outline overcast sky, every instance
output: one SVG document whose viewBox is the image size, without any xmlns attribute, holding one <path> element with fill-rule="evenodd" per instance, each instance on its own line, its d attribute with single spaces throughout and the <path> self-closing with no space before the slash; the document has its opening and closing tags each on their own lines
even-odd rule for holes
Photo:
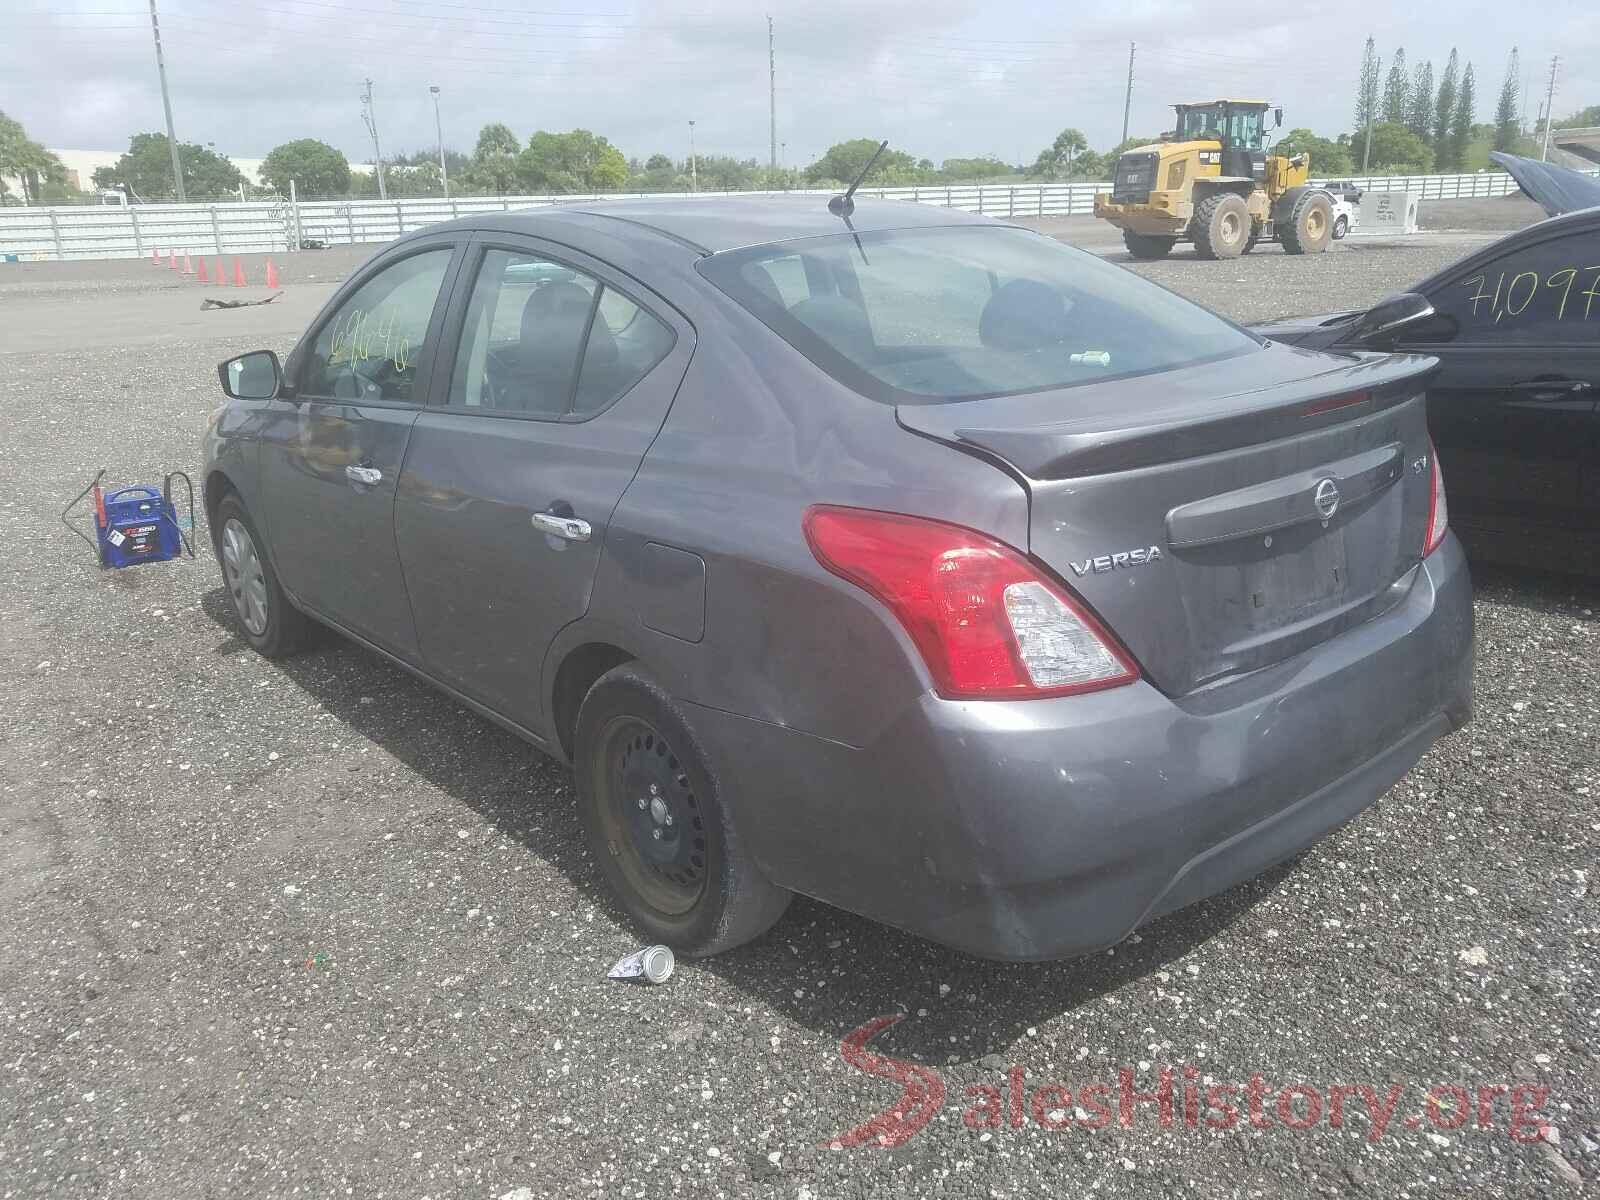
<svg viewBox="0 0 1600 1200">
<path fill-rule="evenodd" d="M 373 78 L 384 154 L 434 146 L 430 83 L 441 87 L 445 143 L 469 151 L 482 123 L 503 120 L 524 140 L 533 129 L 593 129 L 631 156 L 686 155 L 691 118 L 699 151 L 766 159 L 768 149 L 767 11 L 776 22 L 778 133 L 789 165 L 804 165 L 837 140 L 868 135 L 932 160 L 984 154 L 1028 162 L 1063 126 L 1079 126 L 1101 150 L 1120 139 L 1129 40 L 1137 43 L 1131 133 L 1170 128 L 1169 102 L 1226 95 L 1266 98 L 1285 107 L 1285 124 L 1332 134 L 1348 128 L 1362 43 L 1372 33 L 1387 68 L 1397 47 L 1441 70 L 1452 45 L 1477 66 L 1479 120 L 1490 120 L 1512 43 L 1520 43 L 1530 123 L 1542 101 L 1552 53 L 1563 56 L 1556 114 L 1600 102 L 1600 1 L 1548 0 L 1536 7 L 1497 0 L 1442 0 L 1416 5 L 1377 0 L 1285 5 L 1238 0 L 1125 0 L 1121 3 L 1024 0 L 776 0 L 769 6 L 721 0 L 642 4 L 621 0 L 489 0 L 159 0 L 178 137 L 242 157 L 259 157 L 281 141 L 310 136 L 330 142 L 361 162 L 372 158 L 358 99 L 365 77 Z M 132 133 L 164 128 L 146 0 L 0 0 L 0 108 L 21 120 L 33 138 L 58 149 L 123 149 Z"/>
</svg>

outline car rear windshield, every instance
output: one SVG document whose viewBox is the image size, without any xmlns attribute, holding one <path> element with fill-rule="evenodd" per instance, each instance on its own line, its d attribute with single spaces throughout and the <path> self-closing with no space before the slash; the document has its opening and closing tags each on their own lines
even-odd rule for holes
<svg viewBox="0 0 1600 1200">
<path fill-rule="evenodd" d="M 700 272 L 827 373 L 865 396 L 891 403 L 938 403 L 1066 387 L 1183 367 L 1257 349 L 1262 343 L 1237 326 L 1117 266 L 1039 234 L 1001 226 L 954 226 L 815 237 L 719 253 L 700 260 Z"/>
</svg>

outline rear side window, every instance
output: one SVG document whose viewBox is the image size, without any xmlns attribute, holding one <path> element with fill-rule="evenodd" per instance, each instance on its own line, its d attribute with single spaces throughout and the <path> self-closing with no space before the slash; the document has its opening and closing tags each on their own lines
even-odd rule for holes
<svg viewBox="0 0 1600 1200">
<path fill-rule="evenodd" d="M 453 407 L 552 419 L 597 413 L 625 393 L 665 356 L 675 340 L 671 329 L 620 292 L 567 265 L 531 254 L 492 248 L 486 252 L 470 298 L 447 403 Z"/>
<path fill-rule="evenodd" d="M 699 261 L 702 273 L 830 375 L 865 395 L 890 403 L 936 403 L 1072 386 L 1112 378 L 1169 370 L 1257 349 L 1262 343 L 1239 327 L 1127 271 L 1043 236 L 1005 227 L 959 226 L 820 237 L 717 254 Z"/>
</svg>

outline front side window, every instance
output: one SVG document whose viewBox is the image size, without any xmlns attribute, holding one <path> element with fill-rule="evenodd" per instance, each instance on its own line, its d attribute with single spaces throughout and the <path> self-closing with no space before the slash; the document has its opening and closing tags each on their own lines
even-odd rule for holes
<svg viewBox="0 0 1600 1200">
<path fill-rule="evenodd" d="M 358 288 L 318 332 L 304 369 L 302 391 L 309 396 L 334 398 L 355 403 L 379 401 L 407 403 L 421 401 L 415 391 L 428 328 L 453 252 L 450 247 L 414 254 L 382 270 Z"/>
<path fill-rule="evenodd" d="M 1592 346 L 1600 342 L 1600 234 L 1592 227 L 1510 250 L 1483 265 L 1456 272 L 1440 285 L 1426 285 L 1426 293 L 1437 313 L 1452 320 L 1457 331 L 1453 341 L 1475 343 L 1585 343 Z"/>
<path fill-rule="evenodd" d="M 455 407 L 552 419 L 598 412 L 626 392 L 665 356 L 675 340 L 671 329 L 613 288 L 564 264 L 531 254 L 492 248 L 486 252 L 471 294 L 447 403 Z"/>
<path fill-rule="evenodd" d="M 1257 349 L 1262 343 L 1238 327 L 1138 276 L 1044 236 L 1004 227 L 958 226 L 819 237 L 710 255 L 696 264 L 703 274 L 831 376 L 865 395 L 890 403 L 938 403 L 1012 393 L 1070 387 L 1118 377 L 1169 370 Z"/>
</svg>

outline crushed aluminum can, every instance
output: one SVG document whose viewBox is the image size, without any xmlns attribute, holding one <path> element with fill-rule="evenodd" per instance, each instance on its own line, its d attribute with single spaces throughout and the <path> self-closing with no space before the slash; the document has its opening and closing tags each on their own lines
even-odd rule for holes
<svg viewBox="0 0 1600 1200">
<path fill-rule="evenodd" d="M 672 976 L 675 968 L 675 958 L 671 949 L 663 945 L 655 945 L 630 953 L 622 958 L 609 970 L 608 979 L 642 979 L 653 984 L 663 983 Z"/>
</svg>

